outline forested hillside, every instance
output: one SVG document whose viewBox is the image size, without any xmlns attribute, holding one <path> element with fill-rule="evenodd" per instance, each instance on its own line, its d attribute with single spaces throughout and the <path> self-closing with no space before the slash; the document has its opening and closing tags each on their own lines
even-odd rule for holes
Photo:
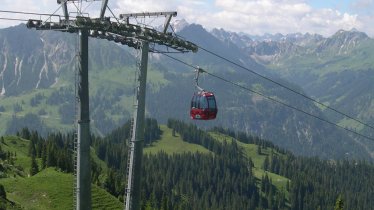
<svg viewBox="0 0 374 210">
<path fill-rule="evenodd" d="M 373 209 L 372 190 L 374 183 L 374 165 L 363 161 L 345 160 L 321 160 L 317 158 L 298 157 L 258 137 L 218 127 L 208 132 L 178 120 L 168 120 L 168 126 L 159 126 L 156 120 L 148 119 L 146 129 L 146 147 L 143 159 L 142 202 L 142 209 L 160 209 L 164 210 L 181 209 L 316 209 L 333 209 L 336 203 L 344 204 L 344 209 Z M 57 133 L 44 138 L 36 132 L 25 128 L 18 132 L 16 136 L 1 137 L 0 150 L 1 167 L 0 190 L 3 185 L 7 201 L 4 205 L 9 209 L 28 206 L 24 201 L 32 195 L 41 203 L 42 195 L 32 189 L 37 187 L 33 184 L 29 184 L 29 189 L 22 189 L 27 192 L 20 194 L 18 184 L 32 183 L 40 177 L 61 176 L 60 172 L 67 175 L 65 179 L 72 181 L 72 141 L 73 135 Z M 127 140 L 130 127 L 127 123 L 103 138 L 92 136 L 92 180 L 95 191 L 100 188 L 111 194 L 111 198 L 94 201 L 96 208 L 122 201 L 125 187 L 125 172 L 127 161 Z M 198 145 L 206 149 L 206 152 L 191 152 L 187 146 L 182 153 L 168 149 L 163 151 L 160 142 L 182 141 L 189 145 Z M 60 197 L 54 197 L 51 191 L 45 191 L 47 197 L 53 196 L 53 202 L 62 202 L 58 199 L 70 200 L 65 202 L 72 203 L 72 192 L 67 187 Z"/>
<path fill-rule="evenodd" d="M 76 115 L 76 69 L 77 38 L 73 34 L 48 31 L 38 31 L 27 29 L 25 25 L 20 25 L 0 30 L 0 66 L 2 66 L 0 84 L 2 88 L 0 96 L 0 134 L 12 134 L 26 126 L 33 130 L 37 130 L 45 138 L 49 132 L 67 132 L 72 130 Z M 368 142 L 358 142 L 344 131 L 262 97 L 202 73 L 200 85 L 207 90 L 213 91 L 216 97 L 219 111 L 216 120 L 198 124 L 199 127 L 210 128 L 218 126 L 255 134 L 289 150 L 296 154 L 329 158 L 343 158 L 347 152 L 354 158 L 371 159 L 371 151 L 367 149 Z M 134 98 L 134 80 L 136 64 L 136 51 L 104 40 L 89 38 L 89 69 L 91 129 L 96 136 L 105 136 L 118 126 L 126 122 L 131 116 Z M 146 101 L 146 112 L 148 117 L 154 118 L 165 124 L 169 117 L 187 121 L 190 101 L 194 91 L 194 69 L 160 54 L 150 52 L 149 61 Z M 315 104 L 252 74 L 203 50 L 196 53 L 184 54 L 172 54 L 172 56 L 194 66 L 198 65 L 208 71 L 229 80 L 291 105 L 299 109 L 325 119 L 329 117 Z M 301 88 L 280 78 L 280 76 L 268 70 L 246 54 L 237 46 L 218 39 L 200 25 L 194 24 L 186 24 L 178 31 L 179 35 L 229 60 L 282 83 L 300 92 L 304 92 Z"/>
</svg>

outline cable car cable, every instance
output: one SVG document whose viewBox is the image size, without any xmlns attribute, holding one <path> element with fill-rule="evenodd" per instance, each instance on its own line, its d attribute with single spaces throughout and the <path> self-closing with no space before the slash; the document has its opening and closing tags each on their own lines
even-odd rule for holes
<svg viewBox="0 0 374 210">
<path fill-rule="evenodd" d="M 46 16 L 54 16 L 58 17 L 56 16 L 60 17 L 60 15 L 53 14 L 43 13 L 28 12 L 20 11 L 16 11 L 4 10 L 0 10 L 0 13 L 4 13 L 17 14 L 24 14 L 31 15 Z"/>
<path fill-rule="evenodd" d="M 0 17 L 1 20 L 16 21 L 28 21 L 28 19 L 13 18 Z"/>
<path fill-rule="evenodd" d="M 255 71 L 248 68 L 235 62 L 228 59 L 218 54 L 204 48 L 198 45 L 197 44 L 198 48 L 199 48 L 207 52 L 236 66 L 247 71 L 256 75 L 264 79 L 284 88 L 294 93 L 314 102 L 326 108 L 342 115 L 361 124 L 374 130 L 374 126 L 370 125 L 367 123 L 363 122 L 363 121 L 344 113 L 343 112 L 338 110 L 323 103 L 318 101 L 315 99 L 300 92 L 293 89 L 270 78 L 256 72 Z"/>
<path fill-rule="evenodd" d="M 374 138 L 367 136 L 356 131 L 352 130 L 333 122 L 323 118 L 310 113 L 305 111 L 301 109 L 286 103 L 276 99 L 269 96 L 264 95 L 264 94 L 249 88 L 236 83 L 224 78 L 211 73 L 206 71 L 202 69 L 204 72 L 211 76 L 233 85 L 237 87 L 248 91 L 254 93 L 274 102 L 278 103 L 282 105 L 300 112 L 309 116 L 317 119 L 344 130 L 351 133 L 369 140 L 374 141 Z M 190 64 L 164 53 L 160 53 L 174 60 L 193 68 L 197 68 L 196 67 Z"/>
</svg>

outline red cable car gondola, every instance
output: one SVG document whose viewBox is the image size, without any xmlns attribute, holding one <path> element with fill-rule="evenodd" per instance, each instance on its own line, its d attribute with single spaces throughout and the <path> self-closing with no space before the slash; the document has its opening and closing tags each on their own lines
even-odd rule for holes
<svg viewBox="0 0 374 210">
<path fill-rule="evenodd" d="M 196 86 L 199 91 L 192 96 L 190 114 L 191 119 L 198 120 L 208 120 L 215 119 L 218 111 L 216 102 L 214 94 L 210 92 L 204 90 L 198 86 L 198 81 L 199 73 L 204 71 L 202 69 L 198 68 L 197 69 L 197 74 L 195 79 L 196 83 Z"/>
<path fill-rule="evenodd" d="M 208 120 L 215 119 L 217 114 L 217 109 L 215 97 L 213 93 L 212 92 L 200 91 L 202 92 L 195 93 L 192 99 L 191 104 L 191 108 L 190 113 L 191 119 L 202 120 Z"/>
</svg>

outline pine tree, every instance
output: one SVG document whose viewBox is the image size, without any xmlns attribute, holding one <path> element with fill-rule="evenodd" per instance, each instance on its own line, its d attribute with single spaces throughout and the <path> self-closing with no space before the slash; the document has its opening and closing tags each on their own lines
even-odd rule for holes
<svg viewBox="0 0 374 210">
<path fill-rule="evenodd" d="M 172 130 L 172 136 L 175 137 L 176 137 L 176 132 L 174 128 Z"/>
<path fill-rule="evenodd" d="M 54 144 L 55 143 L 50 142 L 47 146 L 47 164 L 45 164 L 49 167 L 53 166 L 57 166 L 57 159 L 56 157 L 57 149 Z"/>
<path fill-rule="evenodd" d="M 257 154 L 260 155 L 262 154 L 261 146 L 259 145 L 257 145 Z"/>
<path fill-rule="evenodd" d="M 116 193 L 115 184 L 115 171 L 112 169 L 108 169 L 107 173 L 107 177 L 104 184 L 105 189 L 113 195 L 117 194 Z"/>
<path fill-rule="evenodd" d="M 35 156 L 36 156 L 36 150 L 35 145 L 33 141 L 30 141 L 29 145 L 29 149 L 28 153 L 29 151 L 29 156 L 32 156 L 30 157 Z"/>
<path fill-rule="evenodd" d="M 290 181 L 288 179 L 286 185 L 286 189 L 289 193 L 290 189 Z"/>
<path fill-rule="evenodd" d="M 344 208 L 344 203 L 342 199 L 341 195 L 339 195 L 336 201 L 334 208 L 334 210 L 343 210 Z"/>
<path fill-rule="evenodd" d="M 31 137 L 30 130 L 29 132 L 28 128 L 24 127 L 26 128 L 24 128 L 21 130 L 21 134 L 20 134 L 22 138 L 29 140 L 30 140 L 30 135 Z"/>
<path fill-rule="evenodd" d="M 7 199 L 6 196 L 6 192 L 4 187 L 1 183 L 0 186 L 0 198 Z"/>
<path fill-rule="evenodd" d="M 35 156 L 33 155 L 31 158 L 31 162 L 30 175 L 32 176 L 38 173 L 39 172 L 39 168 L 37 163 L 36 160 Z"/>
<path fill-rule="evenodd" d="M 161 200 L 161 206 L 160 210 L 168 210 L 168 200 L 166 196 L 165 195 L 164 193 Z"/>
<path fill-rule="evenodd" d="M 45 169 L 47 166 L 47 149 L 45 144 L 43 144 L 41 157 L 42 159 L 41 165 L 42 169 Z"/>
<path fill-rule="evenodd" d="M 270 165 L 269 161 L 269 157 L 267 155 L 266 157 L 263 164 L 263 168 L 266 172 L 267 171 L 269 170 L 269 165 Z"/>
<path fill-rule="evenodd" d="M 153 210 L 151 204 L 149 200 L 148 200 L 145 205 L 145 206 L 144 210 Z"/>
<path fill-rule="evenodd" d="M 14 158 L 12 153 L 8 151 L 8 160 L 11 165 L 14 165 Z"/>
</svg>

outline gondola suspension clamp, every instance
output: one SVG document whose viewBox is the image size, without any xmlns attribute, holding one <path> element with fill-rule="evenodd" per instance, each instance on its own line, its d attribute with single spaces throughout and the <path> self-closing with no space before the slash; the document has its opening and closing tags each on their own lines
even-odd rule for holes
<svg viewBox="0 0 374 210">
<path fill-rule="evenodd" d="M 204 89 L 199 86 L 198 81 L 200 73 L 204 73 L 205 71 L 201 68 L 198 66 L 195 68 L 196 75 L 195 80 L 195 85 L 199 92 L 204 92 Z"/>
</svg>

